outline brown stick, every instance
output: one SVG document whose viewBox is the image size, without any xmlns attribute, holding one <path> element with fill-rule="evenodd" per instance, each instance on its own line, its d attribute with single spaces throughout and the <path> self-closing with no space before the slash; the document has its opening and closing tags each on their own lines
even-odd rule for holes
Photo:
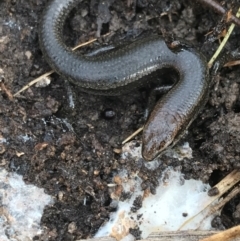
<svg viewBox="0 0 240 241">
<path fill-rule="evenodd" d="M 207 238 L 205 238 L 198 241 L 229 241 L 240 237 L 240 225 L 235 227 L 234 227 L 219 233 L 213 235 Z"/>
<path fill-rule="evenodd" d="M 228 11 L 223 8 L 219 3 L 213 0 L 196 0 L 201 3 L 202 3 L 216 11 L 218 13 L 222 15 L 225 15 Z M 240 19 L 239 19 L 233 15 L 231 13 L 230 15 L 230 19 L 229 17 L 230 22 L 231 22 L 239 26 L 240 26 Z"/>
<path fill-rule="evenodd" d="M 0 89 L 2 89 L 3 93 L 4 91 L 10 101 L 13 101 L 13 95 L 12 94 L 4 84 L 3 82 L 0 82 Z"/>
<path fill-rule="evenodd" d="M 192 241 L 231 241 L 240 241 L 240 236 L 236 233 L 240 231 L 238 230 L 237 229 L 235 233 L 234 230 L 240 226 L 238 226 L 228 230 L 219 232 L 220 231 L 195 231 L 191 230 L 185 231 L 172 231 L 166 232 L 152 233 L 147 239 L 139 240 L 140 241 Z M 117 241 L 117 240 L 111 237 L 101 237 L 103 238 L 99 238 L 83 239 L 77 241 Z M 218 237 L 220 236 L 224 233 L 232 232 L 232 229 L 234 234 L 236 235 L 231 235 L 231 239 L 222 239 Z M 224 238 L 226 238 L 229 236 L 224 234 Z M 213 236 L 216 239 L 212 239 Z"/>
</svg>

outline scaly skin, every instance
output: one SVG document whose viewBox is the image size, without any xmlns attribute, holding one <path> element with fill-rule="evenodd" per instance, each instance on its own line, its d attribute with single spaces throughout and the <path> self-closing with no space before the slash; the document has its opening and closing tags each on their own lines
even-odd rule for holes
<svg viewBox="0 0 240 241">
<path fill-rule="evenodd" d="M 43 53 L 48 63 L 54 70 L 65 78 L 81 87 L 84 91 L 96 94 L 112 95 L 121 94 L 143 85 L 152 79 L 146 77 L 157 70 L 168 68 L 175 70 L 179 75 L 179 80 L 167 94 L 158 101 L 154 109 L 150 115 L 143 131 L 143 141 L 142 154 L 145 160 L 149 161 L 153 159 L 169 146 L 176 143 L 197 115 L 206 102 L 208 96 L 209 82 L 209 78 L 207 64 L 204 57 L 198 52 L 192 48 L 182 47 L 178 51 L 169 49 L 164 40 L 159 36 L 154 35 L 134 42 L 106 53 L 90 57 L 79 55 L 71 51 L 71 49 L 64 44 L 62 36 L 63 25 L 69 13 L 80 1 L 78 0 L 52 0 L 47 6 L 44 12 L 40 26 L 39 33 L 40 45 Z"/>
</svg>

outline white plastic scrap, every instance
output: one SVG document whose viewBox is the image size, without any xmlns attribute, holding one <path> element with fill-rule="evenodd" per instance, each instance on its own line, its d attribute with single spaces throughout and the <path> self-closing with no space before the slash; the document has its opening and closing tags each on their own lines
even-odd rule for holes
<svg viewBox="0 0 240 241">
<path fill-rule="evenodd" d="M 44 190 L 32 185 L 26 185 L 23 181 L 21 176 L 15 173 L 9 173 L 4 169 L 0 169 L 0 207 L 1 205 L 0 214 L 0 240 L 3 241 L 28 240 L 32 240 L 35 235 L 41 234 L 40 221 L 42 216 L 43 210 L 46 205 L 50 205 L 53 201 L 52 197 L 44 193 Z"/>
<path fill-rule="evenodd" d="M 156 190 L 156 194 L 144 193 L 141 188 L 142 179 L 135 173 L 127 173 L 127 171 L 123 170 L 118 173 L 118 186 L 121 186 L 122 192 L 131 192 L 131 197 L 124 201 L 120 201 L 112 188 L 111 196 L 114 202 L 118 201 L 118 207 L 116 212 L 111 214 L 110 220 L 100 228 L 95 237 L 112 236 L 118 240 L 122 240 L 129 236 L 129 228 L 138 228 L 141 232 L 141 238 L 144 239 L 148 237 L 152 232 L 184 230 L 194 229 L 211 230 L 211 221 L 214 216 L 212 215 L 208 215 L 208 210 L 201 212 L 204 206 L 204 204 L 209 198 L 207 191 L 210 189 L 209 185 L 197 180 L 185 180 L 183 174 L 175 171 L 169 167 L 163 172 L 161 177 L 159 177 L 159 185 Z M 122 157 L 130 156 L 132 151 L 134 158 L 138 152 L 139 154 L 139 146 L 135 151 L 131 144 L 126 144 L 129 146 L 124 149 L 124 153 Z M 134 212 L 130 209 L 134 206 L 134 201 L 139 195 L 142 199 L 142 207 Z M 184 149 L 189 149 L 189 146 L 184 145 Z M 185 151 L 182 155 L 186 156 Z"/>
</svg>

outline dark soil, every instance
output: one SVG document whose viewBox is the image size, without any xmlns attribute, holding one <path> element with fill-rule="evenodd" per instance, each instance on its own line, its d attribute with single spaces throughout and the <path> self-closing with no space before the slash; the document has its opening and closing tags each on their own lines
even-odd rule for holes
<svg viewBox="0 0 240 241">
<path fill-rule="evenodd" d="M 166 166 L 181 168 L 186 178 L 200 179 L 213 185 L 234 169 L 240 167 L 240 100 L 239 96 L 240 70 L 239 66 L 220 69 L 212 79 L 211 93 L 207 105 L 192 126 L 183 141 L 188 141 L 193 150 L 193 159 L 177 160 L 163 157 L 162 165 L 155 171 L 148 170 L 140 163 L 123 161 L 114 150 L 121 148 L 121 141 L 144 123 L 144 113 L 147 101 L 146 91 L 137 90 L 127 95 L 116 97 L 95 96 L 81 92 L 77 87 L 65 82 L 59 75 L 53 73 L 51 84 L 44 88 L 31 87 L 12 101 L 7 93 L 13 94 L 33 79 L 50 70 L 42 55 L 38 41 L 38 25 L 46 0 L 6 0 L 0 2 L 0 75 L 2 83 L 0 94 L 0 139 L 5 138 L 7 142 L 0 142 L 0 166 L 23 175 L 25 182 L 44 188 L 45 192 L 55 197 L 55 205 L 46 208 L 42 220 L 42 225 L 45 229 L 44 234 L 34 240 L 73 240 L 90 237 L 95 233 L 103 222 L 107 220 L 112 209 L 109 205 L 111 200 L 109 196 L 107 184 L 111 182 L 115 172 L 123 167 L 133 171 L 138 170 L 145 180 L 142 186 L 149 189 L 154 193 L 158 177 Z M 209 59 L 219 44 L 218 36 L 223 28 L 228 26 L 219 15 L 194 1 L 177 0 L 173 1 L 158 0 L 139 1 L 137 5 L 133 1 L 107 1 L 109 9 L 98 7 L 102 3 L 97 0 L 88 1 L 83 0 L 80 7 L 74 11 L 65 26 L 66 41 L 73 46 L 80 42 L 84 42 L 100 34 L 112 33 L 80 51 L 85 52 L 95 48 L 155 33 L 162 34 L 167 37 L 182 38 L 192 43 Z M 240 223 L 239 214 L 239 195 L 227 204 L 215 224 L 216 228 L 228 228 Z M 230 52 L 239 48 L 240 28 L 236 27 L 224 50 Z M 226 1 L 225 7 L 235 13 L 240 5 L 240 0 Z M 69 104 L 72 93 L 75 105 L 74 108 Z"/>
</svg>

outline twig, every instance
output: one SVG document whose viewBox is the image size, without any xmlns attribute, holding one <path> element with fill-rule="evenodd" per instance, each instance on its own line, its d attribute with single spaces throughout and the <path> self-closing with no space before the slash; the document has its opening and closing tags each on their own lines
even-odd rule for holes
<svg viewBox="0 0 240 241">
<path fill-rule="evenodd" d="M 212 57 L 208 63 L 208 67 L 211 68 L 213 64 L 213 63 L 216 59 L 222 50 L 229 38 L 235 26 L 235 24 L 231 24 L 231 25 L 228 30 L 223 40 L 219 46 L 215 53 Z M 239 17 L 240 15 L 240 8 L 239 8 L 237 13 L 236 16 Z"/>
<path fill-rule="evenodd" d="M 143 127 L 141 127 L 133 133 L 125 139 L 122 143 L 122 145 L 129 141 L 130 140 L 138 134 L 143 130 Z"/>
<path fill-rule="evenodd" d="M 91 43 L 95 42 L 97 39 L 98 38 L 93 38 L 95 39 L 92 39 L 84 43 L 82 43 L 72 48 L 72 51 L 74 51 L 79 48 L 90 44 Z M 109 33 L 105 35 L 105 36 L 109 35 Z"/>
<path fill-rule="evenodd" d="M 213 235 L 209 237 L 199 240 L 200 241 L 229 241 L 234 239 L 238 237 L 240 237 L 240 225 L 229 229 Z"/>
<path fill-rule="evenodd" d="M 180 230 L 181 230 L 189 223 L 201 213 L 208 208 L 211 204 L 217 200 L 226 192 L 236 184 L 240 181 L 240 171 L 236 170 L 234 170 L 229 174 L 214 187 L 217 191 L 218 189 L 218 194 L 213 196 L 207 200 L 202 208 L 202 211 L 201 211 L 194 216 L 193 216 L 185 221 L 179 229 Z"/>
<path fill-rule="evenodd" d="M 22 92 L 29 88 L 30 87 L 35 84 L 39 81 L 43 79 L 45 77 L 47 77 L 53 73 L 55 72 L 52 70 L 42 75 L 35 79 L 30 82 L 17 92 L 13 95 L 14 97 L 18 95 Z"/>
<path fill-rule="evenodd" d="M 13 96 L 11 92 L 7 89 L 3 82 L 0 82 L 0 87 L 2 90 L 3 91 L 4 91 L 10 101 L 13 101 Z"/>
<path fill-rule="evenodd" d="M 213 0 L 197 0 L 197 1 L 206 5 L 207 6 L 208 6 L 214 10 L 218 13 L 222 15 L 227 14 L 225 13 L 231 12 L 226 10 L 219 4 L 219 3 Z M 236 25 L 240 26 L 240 19 L 239 19 L 230 13 L 231 14 L 227 17 L 229 17 L 229 21 L 236 24 Z"/>
<path fill-rule="evenodd" d="M 229 67 L 233 66 L 240 65 L 240 60 L 233 60 L 235 61 L 230 61 L 226 63 L 223 67 Z"/>
<path fill-rule="evenodd" d="M 234 197 L 238 195 L 240 191 L 239 186 L 236 187 L 223 199 L 218 202 L 220 203 L 218 203 L 213 207 L 211 207 L 210 211 L 205 218 L 207 218 L 212 215 L 216 213 L 222 209 L 222 207 Z"/>
</svg>

